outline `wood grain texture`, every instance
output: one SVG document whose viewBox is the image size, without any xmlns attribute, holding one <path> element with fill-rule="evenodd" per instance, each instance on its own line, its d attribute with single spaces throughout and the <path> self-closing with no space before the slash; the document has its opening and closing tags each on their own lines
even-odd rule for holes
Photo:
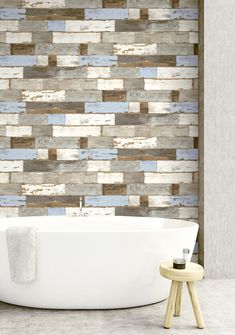
<svg viewBox="0 0 235 335">
<path fill-rule="evenodd" d="M 196 293 L 195 289 L 194 282 L 187 282 L 187 285 L 191 301 L 195 316 L 198 328 L 202 329 L 205 327 L 204 322 L 204 321 L 201 310 L 198 299 Z"/>
<path fill-rule="evenodd" d="M 173 315 L 174 311 L 176 298 L 178 286 L 178 282 L 174 281 L 173 280 L 171 284 L 170 293 L 168 299 L 167 308 L 165 317 L 164 322 L 164 327 L 168 329 L 171 328 Z"/>
<path fill-rule="evenodd" d="M 35 45 L 33 44 L 11 44 L 11 54 L 14 55 L 31 55 L 35 54 Z"/>
<path fill-rule="evenodd" d="M 0 176 L 3 192 L 25 197 L 23 202 L 16 202 L 17 215 L 78 215 L 82 214 L 133 215 L 191 219 L 197 220 L 197 189 L 198 179 L 197 158 L 198 103 L 197 54 L 198 29 L 197 8 L 194 1 L 144 0 L 34 0 L 12 1 L 0 0 L 0 90 L 0 168 L 3 172 Z M 86 208 L 82 212 L 77 209 L 79 196 L 83 196 Z M 0 205 L 6 209 L 5 214 L 9 215 L 6 205 L 0 201 Z M 112 210 L 104 208 L 111 205 Z M 27 190 L 22 184 L 28 184 Z M 62 184 L 61 188 L 55 187 Z"/>
<path fill-rule="evenodd" d="M 42 9 L 29 8 L 26 12 L 26 16 L 28 20 L 75 20 L 79 20 L 84 19 L 84 9 L 78 8 L 79 9 L 73 8 L 66 8 L 60 9 L 56 8 L 52 9 L 46 9 L 42 8 Z"/>
<path fill-rule="evenodd" d="M 182 282 L 178 282 L 177 289 L 176 299 L 175 304 L 175 311 L 174 315 L 176 316 L 180 316 L 181 311 L 181 307 L 182 293 L 182 288 L 183 284 Z"/>
</svg>

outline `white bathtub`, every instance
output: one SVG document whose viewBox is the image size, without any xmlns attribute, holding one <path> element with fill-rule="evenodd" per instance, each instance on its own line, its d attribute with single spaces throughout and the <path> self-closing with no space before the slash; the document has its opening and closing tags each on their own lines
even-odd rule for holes
<svg viewBox="0 0 235 335">
<path fill-rule="evenodd" d="M 100 309 L 132 307 L 154 303 L 167 298 L 170 282 L 159 276 L 159 266 L 160 262 L 182 256 L 182 248 L 188 248 L 192 251 L 195 243 L 198 227 L 197 223 L 179 220 L 139 217 L 120 217 L 114 216 L 98 217 L 54 217 L 0 218 L 0 300 L 4 302 L 31 307 L 63 309 Z M 6 239 L 6 228 L 12 225 L 33 225 L 37 227 L 37 276 L 35 281 L 25 284 L 20 284 L 12 282 L 10 277 Z"/>
</svg>

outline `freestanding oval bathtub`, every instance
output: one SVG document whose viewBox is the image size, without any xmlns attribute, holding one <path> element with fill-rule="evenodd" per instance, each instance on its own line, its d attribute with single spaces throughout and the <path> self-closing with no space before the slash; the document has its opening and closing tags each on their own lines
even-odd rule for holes
<svg viewBox="0 0 235 335">
<path fill-rule="evenodd" d="M 170 283 L 159 276 L 159 266 L 160 262 L 182 256 L 182 248 L 188 248 L 193 251 L 198 229 L 198 224 L 191 222 L 179 220 L 139 217 L 98 216 L 94 217 L 34 217 L 6 218 L 0 219 L 0 300 L 4 302 L 31 307 L 63 309 L 102 309 L 134 307 L 154 303 L 167 298 Z M 37 270 L 36 278 L 33 282 L 21 284 L 13 282 L 10 277 L 6 236 L 6 228 L 12 225 L 37 226 L 37 258 L 36 256 Z"/>
</svg>

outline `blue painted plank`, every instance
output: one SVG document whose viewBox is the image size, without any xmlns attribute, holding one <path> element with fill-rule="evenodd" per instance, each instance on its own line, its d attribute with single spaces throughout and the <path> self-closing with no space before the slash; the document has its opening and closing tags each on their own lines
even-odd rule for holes
<svg viewBox="0 0 235 335">
<path fill-rule="evenodd" d="M 26 203 L 26 197 L 24 196 L 6 195 L 1 195 L 0 198 L 0 207 L 15 207 L 24 206 Z"/>
<path fill-rule="evenodd" d="M 128 113 L 128 103 L 126 102 L 90 102 L 92 103 L 87 102 L 86 104 L 85 102 L 85 113 Z"/>
<path fill-rule="evenodd" d="M 0 102 L 0 113 L 22 113 L 26 112 L 26 103 L 24 102 Z"/>
<path fill-rule="evenodd" d="M 196 66 L 194 67 L 198 66 L 198 56 L 192 55 L 190 56 L 177 56 L 176 59 L 176 66 Z"/>
<path fill-rule="evenodd" d="M 12 55 L 8 55 L 6 56 L 0 56 L 0 66 L 32 66 L 37 64 L 37 60 L 36 56 L 28 55 L 18 55 L 16 56 Z"/>
<path fill-rule="evenodd" d="M 172 103 L 171 106 L 171 112 L 180 113 L 197 113 L 198 111 L 198 102 L 182 102 L 178 103 Z"/>
<path fill-rule="evenodd" d="M 155 161 L 141 161 L 139 162 L 140 166 L 140 171 L 150 171 L 157 172 L 157 162 Z"/>
<path fill-rule="evenodd" d="M 65 21 L 48 21 L 48 31 L 65 31 Z"/>
<path fill-rule="evenodd" d="M 127 206 L 128 204 L 128 196 L 114 195 L 110 195 L 112 196 L 86 196 L 85 199 L 85 205 L 88 206 L 92 206 L 97 207 L 102 206 L 100 207 L 107 206 Z"/>
<path fill-rule="evenodd" d="M 198 18 L 198 9 L 192 8 L 188 8 L 186 9 L 173 9 L 171 12 L 170 18 L 173 19 L 178 19 L 193 20 L 197 20 Z"/>
<path fill-rule="evenodd" d="M 26 9 L 14 8 L 0 8 L 0 19 L 5 20 L 17 20 L 26 19 Z"/>
<path fill-rule="evenodd" d="M 191 196 L 171 196 L 170 199 L 170 205 L 173 206 L 178 206 L 193 207 L 198 205 L 198 196 L 194 196 L 195 195 Z"/>
<path fill-rule="evenodd" d="M 85 9 L 85 19 L 88 20 L 92 19 L 101 20 L 105 20 L 109 19 L 120 20 L 127 19 L 128 17 L 128 9 L 123 9 L 111 8 L 109 9 Z"/>
<path fill-rule="evenodd" d="M 78 56 L 78 65 L 81 66 L 116 66 L 117 64 L 118 57 L 116 55 L 112 56 L 106 55 L 93 55 L 89 56 Z"/>
<path fill-rule="evenodd" d="M 65 114 L 49 114 L 48 117 L 48 124 L 65 124 Z"/>
<path fill-rule="evenodd" d="M 142 67 L 140 68 L 139 69 L 139 73 L 141 77 L 146 78 L 157 78 L 157 67 Z"/>
<path fill-rule="evenodd" d="M 65 208 L 61 207 L 57 207 L 53 208 L 48 208 L 48 216 L 54 216 L 61 215 L 65 215 Z"/>
<path fill-rule="evenodd" d="M 0 160 L 19 160 L 26 159 L 30 160 L 38 158 L 37 157 L 37 151 L 34 149 L 0 149 Z"/>
<path fill-rule="evenodd" d="M 109 160 L 116 159 L 117 157 L 117 149 L 85 149 L 79 151 L 79 159 L 84 160 Z"/>
<path fill-rule="evenodd" d="M 179 160 L 197 160 L 198 158 L 198 149 L 177 149 L 176 152 L 176 159 Z"/>
</svg>

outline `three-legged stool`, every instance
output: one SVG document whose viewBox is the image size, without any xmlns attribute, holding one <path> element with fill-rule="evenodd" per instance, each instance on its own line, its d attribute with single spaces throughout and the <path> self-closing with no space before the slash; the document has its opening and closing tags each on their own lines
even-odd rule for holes
<svg viewBox="0 0 235 335">
<path fill-rule="evenodd" d="M 173 269 L 173 262 L 163 262 L 160 266 L 160 273 L 163 277 L 172 281 L 171 286 L 164 323 L 164 328 L 171 328 L 173 314 L 180 316 L 181 302 L 182 290 L 183 282 L 186 282 L 190 297 L 196 320 L 198 328 L 204 328 L 204 322 L 202 314 L 196 293 L 194 285 L 194 281 L 201 280 L 204 276 L 204 270 L 202 266 L 198 264 L 190 262 L 186 264 L 186 269 Z"/>
</svg>

